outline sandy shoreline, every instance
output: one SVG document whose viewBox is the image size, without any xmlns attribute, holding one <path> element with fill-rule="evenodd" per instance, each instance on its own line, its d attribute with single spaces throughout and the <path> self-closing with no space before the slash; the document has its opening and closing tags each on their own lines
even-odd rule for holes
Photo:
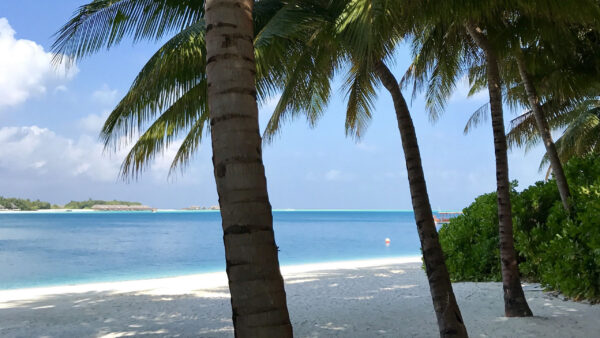
<svg viewBox="0 0 600 338">
<path fill-rule="evenodd" d="M 33 287 L 14 289 L 0 290 L 0 310 L 4 303 L 17 300 L 29 300 L 50 295 L 111 291 L 119 293 L 144 291 L 153 293 L 168 294 L 172 293 L 183 294 L 199 289 L 207 289 L 227 286 L 227 278 L 225 272 L 213 272 L 209 273 L 192 274 L 181 276 L 134 280 L 91 283 L 71 284 L 43 287 Z M 343 261 L 289 265 L 282 266 L 281 270 L 284 277 L 306 272 L 340 269 L 349 269 L 396 264 L 421 262 L 421 256 L 409 256 L 404 257 Z"/>
<path fill-rule="evenodd" d="M 116 337 L 129 336 L 232 337 L 231 314 L 225 273 L 212 273 L 177 277 L 135 281 L 88 284 L 0 291 L 0 337 Z M 389 259 L 323 263 L 282 267 L 295 334 L 298 337 L 437 337 L 437 327 L 425 274 L 420 268 L 420 256 Z M 503 317 L 502 289 L 500 283 L 455 283 L 454 289 L 471 337 L 596 337 L 600 329 L 600 306 L 566 301 L 542 292 L 537 285 L 525 285 L 526 296 L 536 317 L 510 319 Z"/>
</svg>

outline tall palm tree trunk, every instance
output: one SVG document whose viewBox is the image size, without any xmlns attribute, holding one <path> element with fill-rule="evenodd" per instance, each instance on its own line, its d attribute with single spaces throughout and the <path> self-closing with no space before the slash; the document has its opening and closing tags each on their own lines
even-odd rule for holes
<svg viewBox="0 0 600 338">
<path fill-rule="evenodd" d="M 551 134 L 549 126 L 546 120 L 533 83 L 530 75 L 527 70 L 524 57 L 521 51 L 517 51 L 516 56 L 519 72 L 525 88 L 528 100 L 533 112 L 535 118 L 538 131 L 541 136 L 546 149 L 546 152 L 551 164 L 552 171 L 556 181 L 563 206 L 567 212 L 570 208 L 569 203 L 570 192 L 566 177 L 553 140 Z"/>
<path fill-rule="evenodd" d="M 481 30 L 473 24 L 467 24 L 466 29 L 475 42 L 484 52 L 486 57 L 488 85 L 496 162 L 497 193 L 498 205 L 500 252 L 502 277 L 505 307 L 505 316 L 510 317 L 518 317 L 533 316 L 528 305 L 521 285 L 516 252 L 514 246 L 512 214 L 511 209 L 509 177 L 508 170 L 507 148 L 502 105 L 501 80 L 499 72 L 497 57 L 489 42 Z"/>
<path fill-rule="evenodd" d="M 468 337 L 460 310 L 455 298 L 434 221 L 427 190 L 416 133 L 408 107 L 394 76 L 384 62 L 376 64 L 376 71 L 385 88 L 389 91 L 392 97 L 402 141 L 406 164 L 413 207 L 431 293 L 441 337 Z"/>
<path fill-rule="evenodd" d="M 256 98 L 252 16 L 253 0 L 207 0 L 205 4 L 208 94 L 210 116 L 214 171 L 221 210 L 226 258 L 226 266 L 230 289 L 235 337 L 292 337 L 292 329 L 287 308 L 284 285 L 279 266 L 277 248 L 274 237 L 271 208 L 268 197 L 259 130 Z"/>
</svg>

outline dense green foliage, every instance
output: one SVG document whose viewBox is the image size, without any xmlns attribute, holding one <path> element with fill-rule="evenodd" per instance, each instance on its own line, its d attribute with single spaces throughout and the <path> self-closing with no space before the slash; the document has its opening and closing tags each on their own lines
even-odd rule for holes
<svg viewBox="0 0 600 338">
<path fill-rule="evenodd" d="M 7 209 L 18 209 L 27 211 L 34 210 L 45 209 L 49 209 L 52 207 L 50 203 L 38 200 L 32 201 L 28 199 L 10 198 L 5 198 L 0 196 L 0 210 L 3 207 Z"/>
<path fill-rule="evenodd" d="M 86 201 L 72 201 L 65 205 L 64 208 L 69 209 L 89 209 L 95 205 L 125 205 L 129 206 L 134 205 L 141 205 L 141 203 L 137 202 L 118 201 L 116 200 L 111 201 L 95 200 L 90 199 Z"/>
<path fill-rule="evenodd" d="M 538 281 L 549 289 L 557 290 L 572 298 L 600 301 L 600 157 L 573 158 L 564 168 L 572 190 L 572 203 L 573 209 L 569 215 L 560 204 L 560 198 L 554 181 L 538 182 L 519 193 L 513 189 L 513 214 L 515 226 L 515 245 L 519 255 L 521 273 L 528 279 Z M 453 280 L 472 281 L 500 281 L 500 262 L 498 244 L 496 193 L 490 193 L 478 197 L 472 204 L 463 210 L 463 214 L 440 229 L 440 241 L 446 255 L 446 262 Z"/>
<path fill-rule="evenodd" d="M 484 281 L 501 281 L 499 258 L 498 235 L 498 222 L 496 193 L 489 193 L 476 198 L 475 202 L 463 210 L 463 215 L 451 220 L 450 224 L 442 226 L 439 232 L 440 242 L 446 257 L 446 263 L 453 280 Z"/>
</svg>

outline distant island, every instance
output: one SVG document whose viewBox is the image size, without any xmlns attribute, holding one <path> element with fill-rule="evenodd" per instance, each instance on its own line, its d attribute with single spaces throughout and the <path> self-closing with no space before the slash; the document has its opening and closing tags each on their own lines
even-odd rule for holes
<svg viewBox="0 0 600 338">
<path fill-rule="evenodd" d="M 53 207 L 50 203 L 37 200 L 33 201 L 27 199 L 9 198 L 5 198 L 0 195 L 0 211 L 18 211 L 23 210 L 27 211 L 32 210 L 46 209 L 50 209 Z"/>
<path fill-rule="evenodd" d="M 82 210 L 97 211 L 158 211 L 158 209 L 145 205 L 139 202 L 112 200 L 108 201 L 90 199 L 82 201 L 71 201 L 63 206 L 63 205 L 52 204 L 48 202 L 37 200 L 33 201 L 29 199 L 13 198 L 5 198 L 0 195 L 0 211 L 28 211 L 47 210 L 54 209 L 59 212 L 62 211 Z M 215 211 L 220 210 L 219 206 L 191 206 L 179 210 L 189 210 L 196 211 L 200 210 Z"/>
<path fill-rule="evenodd" d="M 113 200 L 112 201 L 96 200 L 89 199 L 85 201 L 72 201 L 63 206 L 62 208 L 67 209 L 93 209 L 94 206 L 142 206 L 141 202 L 133 202 Z"/>
<path fill-rule="evenodd" d="M 37 200 L 33 201 L 29 199 L 13 198 L 7 198 L 0 196 L 0 211 L 30 211 L 54 209 L 79 209 L 102 210 L 152 210 L 152 208 L 143 205 L 139 202 L 121 201 L 115 200 L 109 201 L 88 199 L 84 201 L 71 201 L 63 206 L 58 205 L 43 201 Z"/>
</svg>

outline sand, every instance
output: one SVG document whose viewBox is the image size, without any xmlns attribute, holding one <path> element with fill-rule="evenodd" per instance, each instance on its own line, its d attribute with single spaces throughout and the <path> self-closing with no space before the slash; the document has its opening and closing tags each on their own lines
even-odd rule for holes
<svg viewBox="0 0 600 338">
<path fill-rule="evenodd" d="M 162 279 L 0 291 L 0 337 L 117 337 L 136 336 L 159 337 L 232 337 L 231 313 L 225 273 L 214 273 Z M 289 306 L 296 337 L 438 337 L 437 326 L 425 275 L 421 269 L 419 256 L 411 258 L 342 262 L 283 267 Z M 535 284 L 524 284 L 526 296 L 535 316 L 530 318 L 504 318 L 501 283 L 455 283 L 454 288 L 470 337 L 600 337 L 600 306 L 568 301 L 544 292 Z"/>
</svg>

